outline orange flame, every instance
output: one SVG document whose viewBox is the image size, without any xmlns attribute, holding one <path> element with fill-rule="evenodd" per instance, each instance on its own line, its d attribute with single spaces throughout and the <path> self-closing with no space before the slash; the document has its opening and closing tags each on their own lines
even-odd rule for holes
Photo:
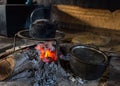
<svg viewBox="0 0 120 86">
<path fill-rule="evenodd" d="M 39 49 L 40 55 L 40 59 L 45 62 L 47 62 L 56 61 L 57 59 L 56 54 L 56 50 L 54 49 L 55 50 L 50 50 L 49 46 L 48 49 L 43 42 L 42 44 L 39 44 L 35 47 L 38 51 Z"/>
</svg>

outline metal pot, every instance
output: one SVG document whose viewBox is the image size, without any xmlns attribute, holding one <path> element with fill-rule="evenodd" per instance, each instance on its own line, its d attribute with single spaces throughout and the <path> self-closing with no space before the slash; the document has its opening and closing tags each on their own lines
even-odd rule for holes
<svg viewBox="0 0 120 86">
<path fill-rule="evenodd" d="M 55 38 L 56 29 L 55 25 L 49 22 L 49 20 L 45 19 L 39 19 L 37 20 L 30 25 L 29 32 L 29 36 L 33 38 Z"/>
<path fill-rule="evenodd" d="M 71 68 L 75 75 L 79 76 L 83 79 L 88 80 L 93 80 L 97 79 L 101 77 L 105 69 L 108 62 L 108 59 L 106 55 L 102 52 L 94 48 L 86 46 L 78 45 L 73 46 L 70 50 L 70 54 L 71 56 L 70 60 L 70 64 Z"/>
</svg>

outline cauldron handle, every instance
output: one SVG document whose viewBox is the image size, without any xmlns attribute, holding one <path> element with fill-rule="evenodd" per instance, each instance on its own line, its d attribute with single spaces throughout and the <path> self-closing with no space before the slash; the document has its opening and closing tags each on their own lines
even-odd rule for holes
<svg viewBox="0 0 120 86">
<path fill-rule="evenodd" d="M 73 46 L 81 45 L 82 46 L 90 47 L 95 49 L 100 50 L 98 46 L 91 44 L 87 44 L 75 43 L 77 44 L 73 44 Z"/>
<path fill-rule="evenodd" d="M 85 46 L 94 48 L 98 50 L 100 50 L 99 47 L 92 44 L 86 44 Z"/>
</svg>

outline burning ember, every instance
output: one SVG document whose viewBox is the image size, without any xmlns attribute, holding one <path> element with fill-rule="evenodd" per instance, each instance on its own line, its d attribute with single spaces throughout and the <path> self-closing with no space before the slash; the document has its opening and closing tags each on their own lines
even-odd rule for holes
<svg viewBox="0 0 120 86">
<path fill-rule="evenodd" d="M 57 58 L 55 45 L 57 44 L 53 41 L 46 41 L 48 42 L 43 42 L 37 45 L 35 48 L 36 49 L 39 51 L 40 59 L 44 62 L 50 62 L 55 61 L 56 63 Z"/>
</svg>

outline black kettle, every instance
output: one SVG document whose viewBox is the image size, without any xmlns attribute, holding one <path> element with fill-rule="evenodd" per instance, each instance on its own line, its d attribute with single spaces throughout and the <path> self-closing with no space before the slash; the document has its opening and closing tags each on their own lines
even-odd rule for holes
<svg viewBox="0 0 120 86">
<path fill-rule="evenodd" d="M 38 38 L 36 39 L 41 38 L 55 38 L 56 28 L 54 24 L 48 21 L 50 20 L 47 19 L 39 19 L 35 20 L 30 26 L 29 31 L 29 36 L 33 38 Z"/>
</svg>

